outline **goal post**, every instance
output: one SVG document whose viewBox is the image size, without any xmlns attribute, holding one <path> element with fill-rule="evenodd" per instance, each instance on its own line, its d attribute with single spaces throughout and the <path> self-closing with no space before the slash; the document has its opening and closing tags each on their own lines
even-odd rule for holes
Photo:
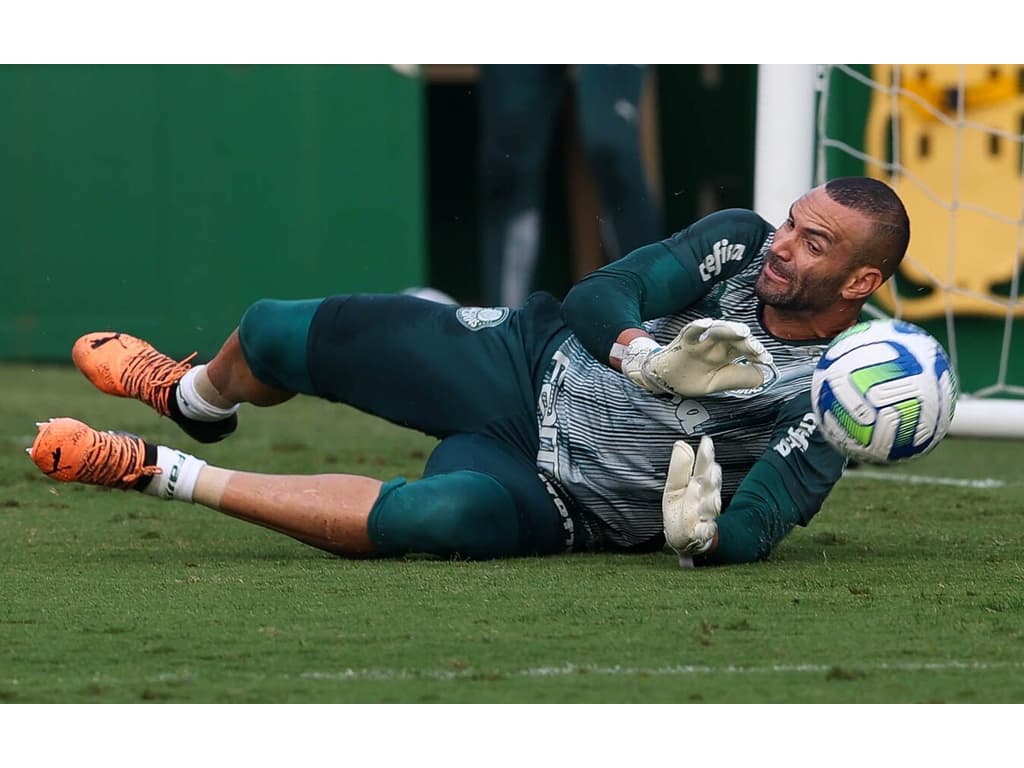
<svg viewBox="0 0 1024 768">
<path fill-rule="evenodd" d="M 900 317 L 925 328 L 944 343 L 963 390 L 949 434 L 982 437 L 1024 438 L 1024 303 L 1020 296 L 1020 266 L 1024 253 L 1024 64 L 874 65 L 762 65 L 759 69 L 757 144 L 755 170 L 755 209 L 773 222 L 808 187 L 842 175 L 868 175 L 888 182 L 901 194 L 911 218 L 911 243 L 901 268 L 868 306 L 876 315 Z M 786 189 L 774 176 L 788 176 Z"/>
<path fill-rule="evenodd" d="M 789 206 L 812 186 L 815 142 L 815 95 L 817 76 L 817 65 L 766 64 L 758 67 L 756 114 L 754 189 L 754 210 L 771 223 L 778 225 L 788 214 Z"/>
</svg>

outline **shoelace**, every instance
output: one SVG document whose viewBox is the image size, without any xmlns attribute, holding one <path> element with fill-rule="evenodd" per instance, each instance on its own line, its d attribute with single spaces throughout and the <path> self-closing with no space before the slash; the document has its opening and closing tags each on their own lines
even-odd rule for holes
<svg viewBox="0 0 1024 768">
<path fill-rule="evenodd" d="M 77 477 L 77 481 L 107 486 L 129 487 L 143 477 L 160 474 L 162 470 L 157 466 L 144 466 L 145 447 L 142 440 L 112 433 L 96 432 L 94 444 L 87 451 Z"/>
<path fill-rule="evenodd" d="M 190 362 L 198 354 L 194 352 L 181 361 L 176 361 L 154 349 L 150 349 L 135 355 L 128 364 L 122 376 L 122 384 L 129 396 L 136 397 L 149 404 L 166 417 L 170 414 L 168 401 L 171 388 L 191 367 Z"/>
</svg>

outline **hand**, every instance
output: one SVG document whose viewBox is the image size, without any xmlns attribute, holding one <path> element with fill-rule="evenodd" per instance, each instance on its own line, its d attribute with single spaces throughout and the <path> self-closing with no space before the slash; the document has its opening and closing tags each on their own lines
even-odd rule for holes
<svg viewBox="0 0 1024 768">
<path fill-rule="evenodd" d="M 765 379 L 762 366 L 772 366 L 772 356 L 743 323 L 705 318 L 691 322 L 664 348 L 651 339 L 643 336 L 633 340 L 625 350 L 621 366 L 623 373 L 637 384 L 657 394 L 673 394 L 689 397 L 730 390 L 755 388 L 762 385 Z"/>
<path fill-rule="evenodd" d="M 706 553 L 712 546 L 718 529 L 716 519 L 721 510 L 721 468 L 715 460 L 713 441 L 709 436 L 702 436 L 695 458 L 692 448 L 685 441 L 675 441 L 663 495 L 663 522 L 666 541 L 676 552 L 683 567 L 692 567 L 691 556 Z"/>
</svg>

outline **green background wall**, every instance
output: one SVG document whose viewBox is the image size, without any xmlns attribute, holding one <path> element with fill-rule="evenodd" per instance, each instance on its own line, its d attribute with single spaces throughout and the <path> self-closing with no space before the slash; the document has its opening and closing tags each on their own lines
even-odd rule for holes
<svg viewBox="0 0 1024 768">
<path fill-rule="evenodd" d="M 422 84 L 385 66 L 1 66 L 0 75 L 0 264 L 0 359 L 66 360 L 75 337 L 85 331 L 113 328 L 143 335 L 174 355 L 214 353 L 246 307 L 259 297 L 296 298 L 351 291 L 393 291 L 422 283 L 426 280 Z"/>
</svg>

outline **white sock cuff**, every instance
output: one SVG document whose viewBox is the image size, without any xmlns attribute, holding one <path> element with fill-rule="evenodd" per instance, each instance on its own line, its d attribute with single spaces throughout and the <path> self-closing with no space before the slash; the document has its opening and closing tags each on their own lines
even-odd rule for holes
<svg viewBox="0 0 1024 768">
<path fill-rule="evenodd" d="M 165 499 L 174 499 L 192 502 L 195 486 L 200 472 L 207 462 L 180 451 L 160 445 L 157 449 L 157 465 L 162 470 L 160 474 L 155 475 L 144 490 L 145 493 Z"/>
<path fill-rule="evenodd" d="M 196 377 L 206 369 L 205 364 L 190 368 L 179 381 L 176 393 L 176 400 L 183 415 L 191 419 L 209 422 L 222 420 L 229 417 L 239 409 L 238 404 L 226 409 L 211 404 L 200 395 L 195 384 Z"/>
</svg>

